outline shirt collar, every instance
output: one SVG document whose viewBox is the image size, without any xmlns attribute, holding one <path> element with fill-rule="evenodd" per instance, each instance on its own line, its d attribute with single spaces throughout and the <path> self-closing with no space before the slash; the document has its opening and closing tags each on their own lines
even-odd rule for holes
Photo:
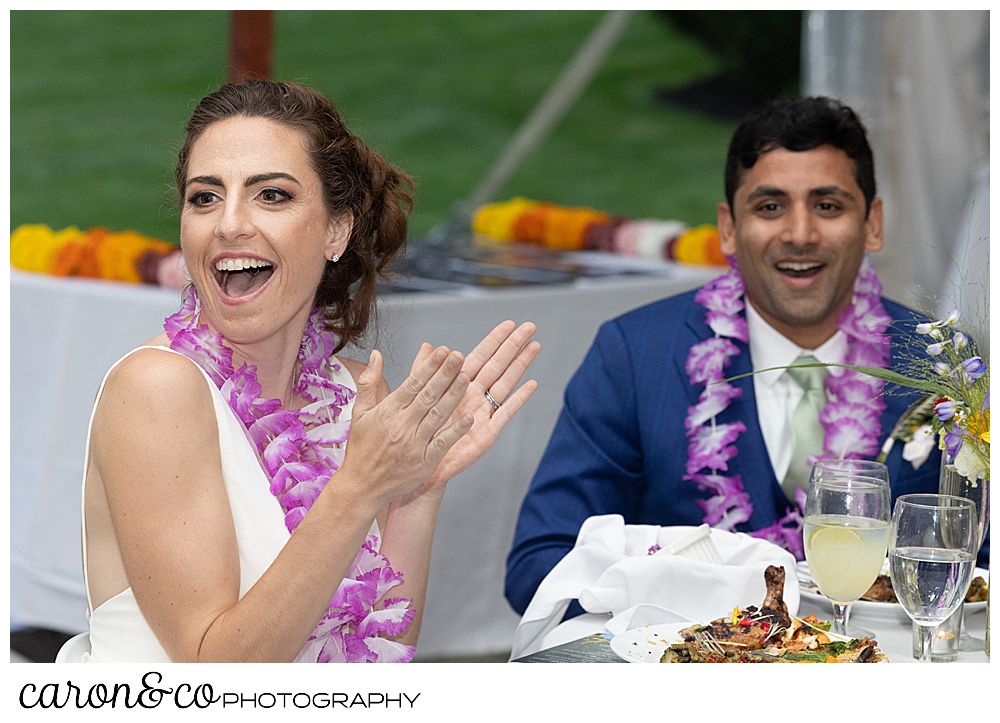
<svg viewBox="0 0 1000 723">
<path fill-rule="evenodd" d="M 813 350 L 803 349 L 776 330 L 757 312 L 749 301 L 744 298 L 749 337 L 749 347 L 754 372 L 764 369 L 790 366 L 801 354 L 810 354 L 823 364 L 843 363 L 847 349 L 847 337 L 839 328 L 832 337 L 819 347 Z M 784 369 L 757 374 L 755 378 L 761 383 L 772 386 L 784 375 Z"/>
</svg>

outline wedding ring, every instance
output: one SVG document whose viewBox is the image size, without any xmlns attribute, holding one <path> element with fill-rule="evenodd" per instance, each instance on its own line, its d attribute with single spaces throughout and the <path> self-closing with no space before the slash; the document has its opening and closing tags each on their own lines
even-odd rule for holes
<svg viewBox="0 0 1000 723">
<path fill-rule="evenodd" d="M 499 403 L 493 398 L 488 390 L 485 391 L 485 396 L 488 402 L 493 406 L 495 411 L 500 409 L 502 403 Z"/>
</svg>

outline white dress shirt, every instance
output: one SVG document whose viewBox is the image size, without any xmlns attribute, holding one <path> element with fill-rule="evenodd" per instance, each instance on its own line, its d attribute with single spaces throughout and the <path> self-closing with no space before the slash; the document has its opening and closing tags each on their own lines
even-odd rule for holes
<svg viewBox="0 0 1000 723">
<path fill-rule="evenodd" d="M 792 421 L 794 412 L 804 393 L 801 387 L 784 370 L 757 373 L 753 377 L 759 424 L 775 475 L 780 482 L 788 471 L 792 452 Z M 746 313 L 749 336 L 749 347 L 754 372 L 774 367 L 789 366 L 802 354 L 810 354 L 822 363 L 842 363 L 846 355 L 847 337 L 840 329 L 821 346 L 813 350 L 803 349 L 769 325 L 747 300 Z M 842 370 L 834 368 L 830 373 L 841 374 Z"/>
</svg>

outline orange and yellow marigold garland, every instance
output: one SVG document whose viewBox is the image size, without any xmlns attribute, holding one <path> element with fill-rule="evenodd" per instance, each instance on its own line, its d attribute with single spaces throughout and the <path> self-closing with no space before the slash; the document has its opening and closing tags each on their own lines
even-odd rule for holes
<svg viewBox="0 0 1000 723">
<path fill-rule="evenodd" d="M 505 202 L 487 204 L 478 208 L 473 216 L 472 229 L 474 233 L 502 241 L 532 243 L 560 251 L 601 250 L 632 256 L 670 260 L 686 263 L 725 266 L 726 261 L 719 247 L 718 231 L 714 226 L 706 225 L 690 228 L 678 221 L 630 220 L 585 207 L 568 207 L 533 201 L 520 196 Z"/>
<path fill-rule="evenodd" d="M 74 276 L 134 283 L 156 283 L 159 263 L 162 259 L 178 251 L 177 247 L 169 243 L 144 236 L 134 231 L 113 232 L 101 227 L 95 227 L 81 232 L 75 225 L 57 232 L 42 224 L 24 224 L 11 233 L 11 263 L 15 268 L 58 276 Z"/>
<path fill-rule="evenodd" d="M 584 207 L 565 207 L 518 197 L 504 203 L 488 204 L 477 209 L 473 219 L 473 231 L 500 240 L 539 244 L 557 250 L 576 250 L 581 248 L 588 228 L 595 224 L 609 224 L 612 218 L 608 214 Z"/>
</svg>

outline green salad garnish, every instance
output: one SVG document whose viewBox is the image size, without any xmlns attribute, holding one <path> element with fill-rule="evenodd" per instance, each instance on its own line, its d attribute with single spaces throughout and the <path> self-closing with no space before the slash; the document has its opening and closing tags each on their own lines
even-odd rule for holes
<svg viewBox="0 0 1000 723">
<path fill-rule="evenodd" d="M 844 653 L 852 650 L 852 646 L 850 642 L 833 641 L 825 645 L 819 650 L 811 651 L 811 650 L 792 652 L 787 650 L 781 657 L 787 660 L 798 661 L 806 660 L 817 662 L 824 662 L 828 656 L 836 657 Z"/>
</svg>

